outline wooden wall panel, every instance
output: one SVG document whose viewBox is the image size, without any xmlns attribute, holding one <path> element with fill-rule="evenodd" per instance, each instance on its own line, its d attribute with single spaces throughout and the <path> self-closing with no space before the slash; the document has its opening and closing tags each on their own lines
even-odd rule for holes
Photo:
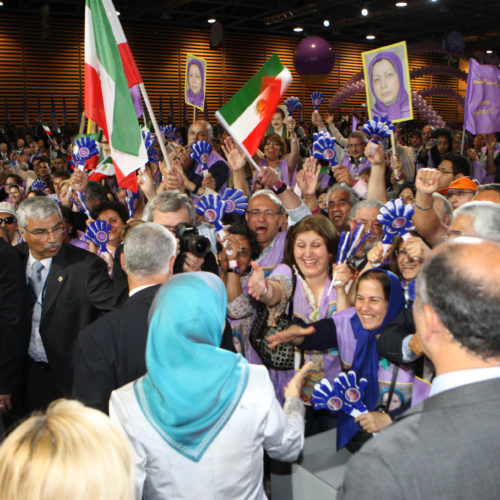
<svg viewBox="0 0 500 500">
<path fill-rule="evenodd" d="M 210 120 L 214 123 L 214 114 L 220 104 L 230 98 L 263 64 L 275 51 L 292 73 L 293 83 L 286 94 L 299 96 L 304 106 L 304 118 L 307 124 L 312 111 L 310 92 L 320 90 L 328 101 L 353 75 L 362 70 L 361 52 L 372 49 L 374 45 L 333 42 L 335 65 L 325 82 L 308 85 L 296 72 L 294 66 L 294 51 L 301 39 L 297 36 L 286 37 L 251 33 L 225 33 L 222 46 L 216 50 L 210 48 L 209 29 L 201 30 L 127 23 L 123 26 L 158 119 L 159 100 L 162 95 L 164 120 L 168 118 L 171 96 L 177 124 L 183 123 L 184 76 L 187 53 L 192 53 L 207 60 L 208 68 L 206 93 Z M 4 121 L 2 116 L 2 97 L 7 95 L 12 121 L 21 125 L 23 118 L 22 94 L 27 95 L 29 120 L 34 123 L 38 116 L 38 98 L 40 102 L 44 121 L 50 121 L 51 96 L 54 96 L 58 122 L 62 125 L 62 96 L 65 96 L 69 122 L 78 123 L 78 100 L 83 97 L 83 47 L 84 41 L 83 20 L 75 24 L 74 20 L 51 19 L 49 35 L 45 37 L 38 17 L 17 18 L 5 15 L 0 18 L 0 124 Z M 456 121 L 460 116 L 455 103 L 446 97 L 429 97 L 429 101 L 446 120 Z M 417 90 L 432 85 L 446 85 L 458 90 L 457 81 L 448 77 L 426 76 L 412 80 L 412 89 Z M 362 110 L 365 102 L 365 92 L 348 98 L 337 114 Z M 436 56 L 419 54 L 410 56 L 410 69 L 438 63 Z M 188 107 L 188 120 L 193 118 L 192 108 Z M 320 110 L 326 111 L 328 106 L 325 101 Z"/>
</svg>

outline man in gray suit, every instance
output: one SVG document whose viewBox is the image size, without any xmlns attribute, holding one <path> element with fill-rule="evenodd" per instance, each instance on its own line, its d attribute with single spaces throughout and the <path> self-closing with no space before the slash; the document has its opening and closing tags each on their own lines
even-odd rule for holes
<svg viewBox="0 0 500 500">
<path fill-rule="evenodd" d="M 426 354 L 433 362 L 436 372 L 431 391 L 431 397 L 408 411 L 378 436 L 367 443 L 348 463 L 340 498 L 347 499 L 377 498 L 390 499 L 424 499 L 465 498 L 500 499 L 500 440 L 498 436 L 498 420 L 500 412 L 500 268 L 500 244 L 476 238 L 458 238 L 438 247 L 423 265 L 418 278 L 414 315 L 418 338 Z"/>
</svg>

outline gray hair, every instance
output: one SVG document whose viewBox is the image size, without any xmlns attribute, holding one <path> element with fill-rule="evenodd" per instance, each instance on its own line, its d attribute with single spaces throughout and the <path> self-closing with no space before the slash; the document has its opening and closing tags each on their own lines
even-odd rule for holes
<svg viewBox="0 0 500 500">
<path fill-rule="evenodd" d="M 285 208 L 282 202 L 279 198 L 272 190 L 268 189 L 260 189 L 262 190 L 255 191 L 253 195 L 250 197 L 249 203 L 254 197 L 261 195 L 267 196 L 277 207 L 280 214 L 284 214 L 285 212 Z"/>
<path fill-rule="evenodd" d="M 363 143 L 367 143 L 368 141 L 368 139 L 365 133 L 360 131 L 353 131 L 348 135 L 348 139 L 351 138 L 357 138 L 361 139 Z"/>
<path fill-rule="evenodd" d="M 326 205 L 328 205 L 330 197 L 334 192 L 339 191 L 345 191 L 349 196 L 349 201 L 352 207 L 361 200 L 359 198 L 356 194 L 353 189 L 345 184 L 334 184 L 327 192 L 326 201 Z"/>
<path fill-rule="evenodd" d="M 445 216 L 449 216 L 450 220 L 450 222 L 453 217 L 453 209 L 448 199 L 440 193 L 435 192 L 432 194 L 433 198 L 434 198 L 442 200 L 442 213 L 435 210 L 435 211 L 442 223 L 444 223 Z"/>
<path fill-rule="evenodd" d="M 473 220 L 473 228 L 476 236 L 483 238 L 500 242 L 500 205 L 486 201 L 471 201 L 461 206 L 455 211 L 454 216 L 456 217 L 460 215 L 471 217 Z"/>
<path fill-rule="evenodd" d="M 198 122 L 204 123 L 206 127 L 207 131 L 208 139 L 209 142 L 212 141 L 213 137 L 213 128 L 211 124 L 208 121 L 204 120 L 195 120 Z M 195 123 L 194 121 L 190 126 L 189 129 L 190 130 L 193 123 Z"/>
<path fill-rule="evenodd" d="M 359 209 L 364 208 L 375 208 L 378 210 L 384 206 L 384 204 L 377 200 L 372 199 L 362 200 L 353 205 L 350 211 L 348 217 L 348 221 L 358 216 Z"/>
<path fill-rule="evenodd" d="M 148 277 L 160 275 L 168 273 L 171 259 L 176 255 L 177 243 L 176 239 L 165 227 L 151 222 L 147 222 L 136 226 L 129 230 L 126 237 L 124 245 L 124 261 L 127 274 L 139 277 Z"/>
<path fill-rule="evenodd" d="M 27 218 L 44 219 L 53 215 L 58 215 L 62 220 L 62 214 L 59 206 L 57 202 L 51 198 L 47 197 L 33 197 L 25 200 L 20 204 L 17 210 L 17 218 L 18 226 L 25 230 L 28 224 Z"/>
<path fill-rule="evenodd" d="M 189 212 L 189 223 L 194 226 L 195 224 L 195 210 L 190 198 L 186 195 L 177 191 L 166 191 L 157 195 L 154 199 L 147 203 L 143 215 L 142 220 L 146 222 L 152 222 L 154 217 L 154 211 L 157 210 L 164 213 L 169 212 L 176 212 L 184 208 Z"/>
</svg>

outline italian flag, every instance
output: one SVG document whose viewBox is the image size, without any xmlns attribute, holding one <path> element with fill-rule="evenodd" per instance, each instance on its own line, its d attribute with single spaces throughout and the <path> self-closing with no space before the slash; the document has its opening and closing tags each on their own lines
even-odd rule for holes
<svg viewBox="0 0 500 500">
<path fill-rule="evenodd" d="M 215 114 L 217 118 L 239 145 L 244 147 L 251 156 L 255 154 L 270 123 L 273 114 L 292 79 L 291 73 L 281 62 L 277 54 L 274 54 L 256 74 Z"/>
<path fill-rule="evenodd" d="M 137 181 L 135 171 L 147 163 L 148 158 L 129 88 L 142 82 L 139 72 L 136 66 L 128 44 L 118 19 L 115 8 L 110 0 L 87 0 L 85 12 L 85 114 L 101 128 L 110 146 L 117 179 L 120 186 L 137 191 Z"/>
</svg>

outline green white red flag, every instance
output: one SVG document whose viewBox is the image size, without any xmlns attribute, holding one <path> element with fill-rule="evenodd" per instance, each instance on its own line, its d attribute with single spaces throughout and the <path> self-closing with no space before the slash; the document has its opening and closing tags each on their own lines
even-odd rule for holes
<svg viewBox="0 0 500 500">
<path fill-rule="evenodd" d="M 143 82 L 118 19 L 115 8 L 110 0 L 87 0 L 85 12 L 85 114 L 101 128 L 109 143 L 117 179 L 120 186 L 136 191 L 137 187 L 136 170 L 147 163 L 148 158 L 129 88 Z"/>
<path fill-rule="evenodd" d="M 52 135 L 52 132 L 48 124 L 44 122 L 41 123 L 41 124 L 45 132 L 49 137 L 49 139 Z"/>
<path fill-rule="evenodd" d="M 274 54 L 254 76 L 215 114 L 218 119 L 239 145 L 244 147 L 251 156 L 255 154 L 270 123 L 273 115 L 281 99 L 292 79 L 291 73 L 281 62 L 277 54 Z"/>
</svg>

